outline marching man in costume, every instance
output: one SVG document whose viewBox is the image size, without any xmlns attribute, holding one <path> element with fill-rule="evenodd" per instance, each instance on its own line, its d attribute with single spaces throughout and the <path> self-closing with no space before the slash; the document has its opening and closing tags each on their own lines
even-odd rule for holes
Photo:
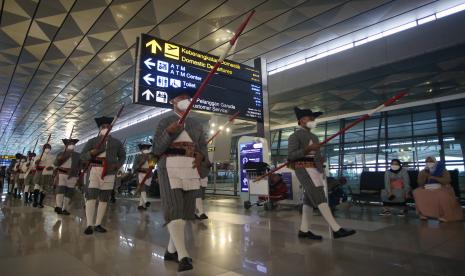
<svg viewBox="0 0 465 276">
<path fill-rule="evenodd" d="M 311 132 L 316 126 L 315 119 L 323 113 L 319 112 L 313 112 L 309 109 L 300 109 L 296 107 L 294 109 L 298 122 L 299 128 L 289 137 L 288 146 L 288 158 L 295 170 L 296 175 L 304 189 L 304 201 L 301 226 L 298 235 L 299 238 L 306 238 L 320 241 L 322 237 L 314 234 L 309 230 L 313 213 L 313 207 L 318 208 L 324 218 L 331 228 L 333 233 L 333 238 L 341 238 L 355 234 L 355 231 L 342 228 L 335 220 L 328 205 L 324 190 L 326 183 L 323 167 L 324 160 L 321 154 L 320 149 L 319 140 L 317 136 Z"/>
<path fill-rule="evenodd" d="M 25 179 L 26 175 L 27 167 L 27 156 L 22 155 L 22 156 L 19 163 L 18 164 L 18 170 L 17 168 L 18 177 L 17 181 L 15 183 L 14 194 L 15 198 L 21 198 L 21 193 L 24 186 Z"/>
<path fill-rule="evenodd" d="M 151 151 L 152 144 L 140 144 L 138 145 L 140 153 L 135 156 L 132 169 L 137 174 L 138 178 L 138 190 L 140 190 L 140 199 L 138 209 L 141 210 L 146 210 L 150 204 L 147 200 L 147 191 L 151 184 L 152 178 L 152 171 L 154 167 L 155 161 L 155 157 Z"/>
<path fill-rule="evenodd" d="M 201 179 L 207 177 L 209 170 L 209 165 L 206 143 L 206 135 L 200 123 L 194 119 L 188 117 L 184 125 L 179 126 L 177 122 L 190 104 L 190 98 L 195 92 L 186 90 L 173 92 L 170 103 L 174 106 L 174 111 L 160 121 L 156 130 L 153 141 L 153 151 L 155 155 L 160 157 L 158 164 L 158 174 L 162 206 L 166 223 L 170 236 L 168 247 L 164 257 L 166 261 L 179 261 L 178 271 L 183 271 L 193 269 L 192 260 L 187 252 L 184 235 L 186 220 L 191 220 L 195 218 L 195 200 L 201 184 Z"/>
<path fill-rule="evenodd" d="M 95 119 L 97 125 L 100 131 L 98 136 L 89 140 L 84 147 L 81 153 L 81 161 L 86 162 L 90 162 L 89 183 L 86 192 L 86 204 L 85 208 L 87 223 L 87 227 L 84 232 L 87 235 L 92 234 L 94 230 L 101 233 L 107 232 L 107 230 L 101 226 L 102 221 L 105 214 L 108 202 L 110 199 L 114 184 L 116 174 L 119 169 L 123 165 L 126 158 L 126 153 L 122 143 L 118 140 L 108 135 L 100 148 L 96 149 L 100 142 L 108 131 L 113 120 L 113 117 L 101 117 Z M 96 219 L 94 224 L 94 219 L 97 202 L 97 198 L 99 201 L 97 211 Z"/>
<path fill-rule="evenodd" d="M 81 165 L 80 154 L 74 151 L 75 145 L 79 140 L 77 139 L 62 139 L 65 146 L 64 151 L 58 154 L 54 164 L 57 168 L 58 174 L 58 184 L 56 194 L 56 204 L 55 211 L 57 214 L 70 215 L 69 210 L 69 205 L 77 183 Z"/>
<path fill-rule="evenodd" d="M 51 149 L 51 145 L 47 143 L 43 147 L 41 155 L 34 161 L 36 171 L 34 175 L 33 181 L 34 185 L 34 196 L 33 207 L 43 208 L 43 202 L 46 196 L 46 192 L 52 190 L 53 180 L 54 167 L 53 163 L 56 157 L 50 153 Z"/>
<path fill-rule="evenodd" d="M 35 159 L 36 154 L 32 152 L 28 152 L 28 159 L 26 163 L 26 169 L 24 187 L 24 203 L 27 204 L 31 202 L 32 200 L 32 193 L 28 192 L 33 188 L 33 179 L 35 172 L 34 157 Z"/>
</svg>

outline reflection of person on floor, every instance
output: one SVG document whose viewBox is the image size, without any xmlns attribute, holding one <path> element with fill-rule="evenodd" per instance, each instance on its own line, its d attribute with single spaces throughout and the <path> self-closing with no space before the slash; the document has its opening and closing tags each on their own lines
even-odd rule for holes
<svg viewBox="0 0 465 276">
<path fill-rule="evenodd" d="M 87 235 L 93 234 L 94 230 L 101 233 L 108 232 L 101 224 L 115 183 L 115 177 L 117 172 L 122 166 L 126 158 L 126 153 L 123 144 L 117 139 L 108 134 L 100 148 L 96 148 L 108 131 L 113 120 L 111 117 L 100 117 L 95 119 L 97 125 L 99 129 L 99 136 L 90 139 L 85 145 L 81 153 L 81 161 L 86 162 L 90 162 L 89 182 L 85 197 L 86 199 L 85 214 L 86 212 L 87 227 L 83 233 Z M 95 223 L 94 222 L 94 216 L 97 208 L 97 213 Z M 97 202 L 98 198 L 98 207 L 96 208 Z"/>
<path fill-rule="evenodd" d="M 407 212 L 406 199 L 407 199 L 410 187 L 410 181 L 408 171 L 403 167 L 402 162 L 398 159 L 394 159 L 391 161 L 391 165 L 390 169 L 385 172 L 384 182 L 385 188 L 381 192 L 381 197 L 383 204 L 383 211 L 379 214 L 382 216 L 390 216 L 391 214 L 390 206 L 399 206 L 401 209 L 398 214 L 398 216 L 405 216 Z"/>
<path fill-rule="evenodd" d="M 335 220 L 327 202 L 324 190 L 326 179 L 324 175 L 323 164 L 323 158 L 320 151 L 319 138 L 310 131 L 316 128 L 316 124 L 315 119 L 323 113 L 319 112 L 313 112 L 309 109 L 300 109 L 296 107 L 294 110 L 298 121 L 299 127 L 289 138 L 288 147 L 288 158 L 291 162 L 291 166 L 294 167 L 296 175 L 304 189 L 304 201 L 301 227 L 298 236 L 301 238 L 306 238 L 319 240 L 323 237 L 314 234 L 309 230 L 313 212 L 312 207 L 316 207 L 330 226 L 332 230 L 334 238 L 340 238 L 355 234 L 355 231 L 342 228 Z"/>
<path fill-rule="evenodd" d="M 413 191 L 417 212 L 421 219 L 435 218 L 443 222 L 452 221 L 458 221 L 463 220 L 463 212 L 459 203 L 455 196 L 454 191 L 451 185 L 451 178 L 449 173 L 446 169 L 444 163 L 441 161 L 438 162 L 434 157 L 428 157 L 426 160 L 426 166 L 419 174 L 417 180 L 419 187 Z"/>
<path fill-rule="evenodd" d="M 195 91 L 186 89 L 178 92 L 174 92 L 170 101 L 175 109 L 168 116 L 160 120 L 153 139 L 153 151 L 156 156 L 160 156 L 157 169 L 159 180 L 161 201 L 165 219 L 170 236 L 169 244 L 164 256 L 165 260 L 179 261 L 178 271 L 183 271 L 193 269 L 192 260 L 189 256 L 185 243 L 185 230 L 186 220 L 191 220 L 195 218 L 195 200 L 201 185 L 201 179 L 207 177 L 209 172 L 206 141 L 206 136 L 201 123 L 189 116 L 182 127 L 176 122 L 186 110 Z"/>
</svg>

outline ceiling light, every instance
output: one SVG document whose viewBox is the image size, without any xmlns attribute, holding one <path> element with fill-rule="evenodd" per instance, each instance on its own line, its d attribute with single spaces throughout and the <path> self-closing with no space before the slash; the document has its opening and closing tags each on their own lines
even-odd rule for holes
<svg viewBox="0 0 465 276">
<path fill-rule="evenodd" d="M 434 13 L 433 15 L 422 18 L 417 21 L 418 23 L 418 25 L 420 25 L 436 20 L 436 16 Z"/>
<path fill-rule="evenodd" d="M 440 18 L 459 12 L 465 10 L 465 4 L 461 4 L 461 5 L 456 6 L 446 10 L 436 13 L 436 17 L 439 18 Z"/>
<path fill-rule="evenodd" d="M 391 29 L 383 32 L 384 37 L 385 36 L 388 36 L 405 30 L 413 27 L 417 26 L 417 22 L 415 21 L 408 23 Z"/>
<path fill-rule="evenodd" d="M 210 130 L 210 134 L 214 134 L 214 130 Z"/>
<path fill-rule="evenodd" d="M 219 129 L 222 130 L 223 130 L 223 126 L 220 126 Z"/>
<path fill-rule="evenodd" d="M 228 128 L 227 127 L 226 132 L 230 132 L 230 128 Z"/>
<path fill-rule="evenodd" d="M 211 127 L 215 127 L 215 123 L 213 123 L 212 122 Z"/>
</svg>

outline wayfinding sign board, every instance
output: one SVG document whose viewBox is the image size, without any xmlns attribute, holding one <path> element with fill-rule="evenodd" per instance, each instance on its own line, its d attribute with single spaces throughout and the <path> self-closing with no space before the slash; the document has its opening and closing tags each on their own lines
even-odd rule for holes
<svg viewBox="0 0 465 276">
<path fill-rule="evenodd" d="M 177 44 L 144 34 L 142 34 L 139 43 L 137 58 L 135 82 L 133 97 L 134 103 L 165 108 L 172 108 L 169 103 L 171 99 L 170 92 L 177 91 L 181 89 L 197 89 L 210 70 L 217 61 L 218 57 Z M 239 118 L 245 119 L 263 121 L 263 102 L 260 70 L 226 59 L 218 69 L 217 73 L 209 82 L 206 88 L 194 106 L 195 110 L 231 115 L 240 112 Z"/>
</svg>

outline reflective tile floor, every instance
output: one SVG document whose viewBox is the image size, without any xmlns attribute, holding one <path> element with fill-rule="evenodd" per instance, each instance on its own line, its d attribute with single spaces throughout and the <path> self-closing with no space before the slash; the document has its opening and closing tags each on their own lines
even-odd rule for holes
<svg viewBox="0 0 465 276">
<path fill-rule="evenodd" d="M 357 235 L 339 240 L 329 240 L 327 227 L 320 216 L 315 216 L 311 227 L 326 238 L 322 241 L 300 241 L 296 235 L 299 225 L 299 212 L 292 208 L 283 206 L 277 210 L 269 211 L 256 207 L 246 211 L 236 199 L 211 198 L 205 203 L 210 217 L 209 221 L 189 223 L 187 229 L 188 248 L 194 260 L 194 270 L 179 274 L 204 276 L 213 275 L 231 276 L 242 275 L 282 275 L 286 276 L 307 275 L 465 275 L 465 223 L 441 224 L 435 221 L 420 222 L 412 212 L 405 218 L 395 217 L 383 218 L 378 216 L 379 207 L 354 207 L 336 212 L 337 218 L 343 226 L 358 229 Z M 177 264 L 163 261 L 163 255 L 168 239 L 168 234 L 162 220 L 159 201 L 154 201 L 149 211 L 142 212 L 137 210 L 137 201 L 121 199 L 110 206 L 104 225 L 110 232 L 88 236 L 83 235 L 84 227 L 82 204 L 75 204 L 70 217 L 57 216 L 53 211 L 51 197 L 48 197 L 47 207 L 41 210 L 26 206 L 19 200 L 2 195 L 0 218 L 0 275 L 28 276 L 53 275 L 67 276 L 78 275 L 176 275 Z"/>
</svg>

